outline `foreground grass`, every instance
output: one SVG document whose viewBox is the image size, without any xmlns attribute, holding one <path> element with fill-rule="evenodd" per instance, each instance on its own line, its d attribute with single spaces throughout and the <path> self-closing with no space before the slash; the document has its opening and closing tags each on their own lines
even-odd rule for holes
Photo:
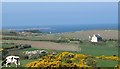
<svg viewBox="0 0 120 69">
<path fill-rule="evenodd" d="M 97 62 L 97 67 L 114 67 L 119 63 L 116 61 L 108 60 L 96 59 L 95 59 Z"/>
<path fill-rule="evenodd" d="M 21 64 L 20 67 L 24 67 L 26 64 L 36 60 L 38 59 L 34 59 L 26 60 L 28 59 L 24 60 L 21 60 Z"/>
</svg>

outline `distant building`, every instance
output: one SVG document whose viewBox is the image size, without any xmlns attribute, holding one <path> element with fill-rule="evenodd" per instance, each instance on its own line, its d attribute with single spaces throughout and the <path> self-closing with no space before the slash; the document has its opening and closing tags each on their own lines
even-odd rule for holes
<svg viewBox="0 0 120 69">
<path fill-rule="evenodd" d="M 91 36 L 89 36 L 89 41 L 94 42 L 98 42 L 102 40 L 102 36 L 101 38 L 100 34 L 96 34 L 98 35 L 94 34 L 91 38 Z"/>
<path fill-rule="evenodd" d="M 27 36 L 33 34 L 30 32 L 19 32 L 19 35 L 22 35 Z"/>
</svg>

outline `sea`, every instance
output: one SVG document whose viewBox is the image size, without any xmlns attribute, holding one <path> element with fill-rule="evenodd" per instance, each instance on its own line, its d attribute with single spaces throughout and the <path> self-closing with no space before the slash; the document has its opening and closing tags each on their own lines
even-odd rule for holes
<svg viewBox="0 0 120 69">
<path fill-rule="evenodd" d="M 118 25 L 116 24 L 81 24 L 77 25 L 45 25 L 31 26 L 6 26 L 8 27 L 4 26 L 1 28 L 4 30 L 11 30 L 20 31 L 34 29 L 41 30 L 39 31 L 46 32 L 56 33 L 71 32 L 79 31 L 90 30 L 117 30 L 118 29 Z"/>
</svg>

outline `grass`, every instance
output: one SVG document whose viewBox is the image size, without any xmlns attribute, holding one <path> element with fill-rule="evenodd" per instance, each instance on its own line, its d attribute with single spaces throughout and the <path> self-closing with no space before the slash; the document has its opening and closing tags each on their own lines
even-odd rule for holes
<svg viewBox="0 0 120 69">
<path fill-rule="evenodd" d="M 31 60 L 21 60 L 21 67 L 24 67 L 26 64 L 36 60 L 38 59 L 33 59 Z"/>
<path fill-rule="evenodd" d="M 84 43 L 81 43 L 80 46 L 81 50 L 82 48 L 82 52 L 81 53 L 94 56 L 98 56 L 103 55 L 107 56 L 118 55 L 118 47 L 114 46 L 117 45 L 115 43 L 111 44 L 110 43 L 110 47 L 109 44 L 111 41 L 110 42 L 105 44 L 106 45 L 92 44 L 88 42 Z"/>
<path fill-rule="evenodd" d="M 114 67 L 119 63 L 116 61 L 108 60 L 96 59 L 97 63 L 97 67 Z"/>
<path fill-rule="evenodd" d="M 11 38 L 22 39 L 26 39 L 34 41 L 42 41 L 55 40 L 59 38 L 53 35 L 42 35 L 40 36 L 26 36 L 28 37 L 24 36 L 4 36 L 1 38 Z"/>
<path fill-rule="evenodd" d="M 94 56 L 98 56 L 102 55 L 109 56 L 114 55 L 118 55 L 118 53 L 117 48 L 113 48 L 105 47 L 93 47 L 83 46 L 85 47 L 81 46 L 80 46 L 82 50 L 82 52 L 81 53 Z"/>
<path fill-rule="evenodd" d="M 40 49 L 34 48 L 25 48 L 27 49 L 23 49 L 23 51 L 29 51 L 38 50 Z"/>
<path fill-rule="evenodd" d="M 2 44 L 2 48 L 7 48 L 14 47 L 16 45 L 8 44 Z"/>
</svg>

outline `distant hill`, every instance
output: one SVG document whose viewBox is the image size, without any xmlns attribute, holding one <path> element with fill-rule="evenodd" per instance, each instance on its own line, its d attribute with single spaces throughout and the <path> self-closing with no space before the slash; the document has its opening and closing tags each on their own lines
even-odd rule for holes
<svg viewBox="0 0 120 69">
<path fill-rule="evenodd" d="M 63 33 L 59 34 L 59 35 L 70 38 L 78 38 L 84 40 L 88 40 L 88 36 L 91 35 L 96 34 L 100 34 L 101 35 L 103 39 L 118 39 L 118 31 L 116 30 L 88 30 L 86 31 L 81 31 L 71 32 Z"/>
</svg>

